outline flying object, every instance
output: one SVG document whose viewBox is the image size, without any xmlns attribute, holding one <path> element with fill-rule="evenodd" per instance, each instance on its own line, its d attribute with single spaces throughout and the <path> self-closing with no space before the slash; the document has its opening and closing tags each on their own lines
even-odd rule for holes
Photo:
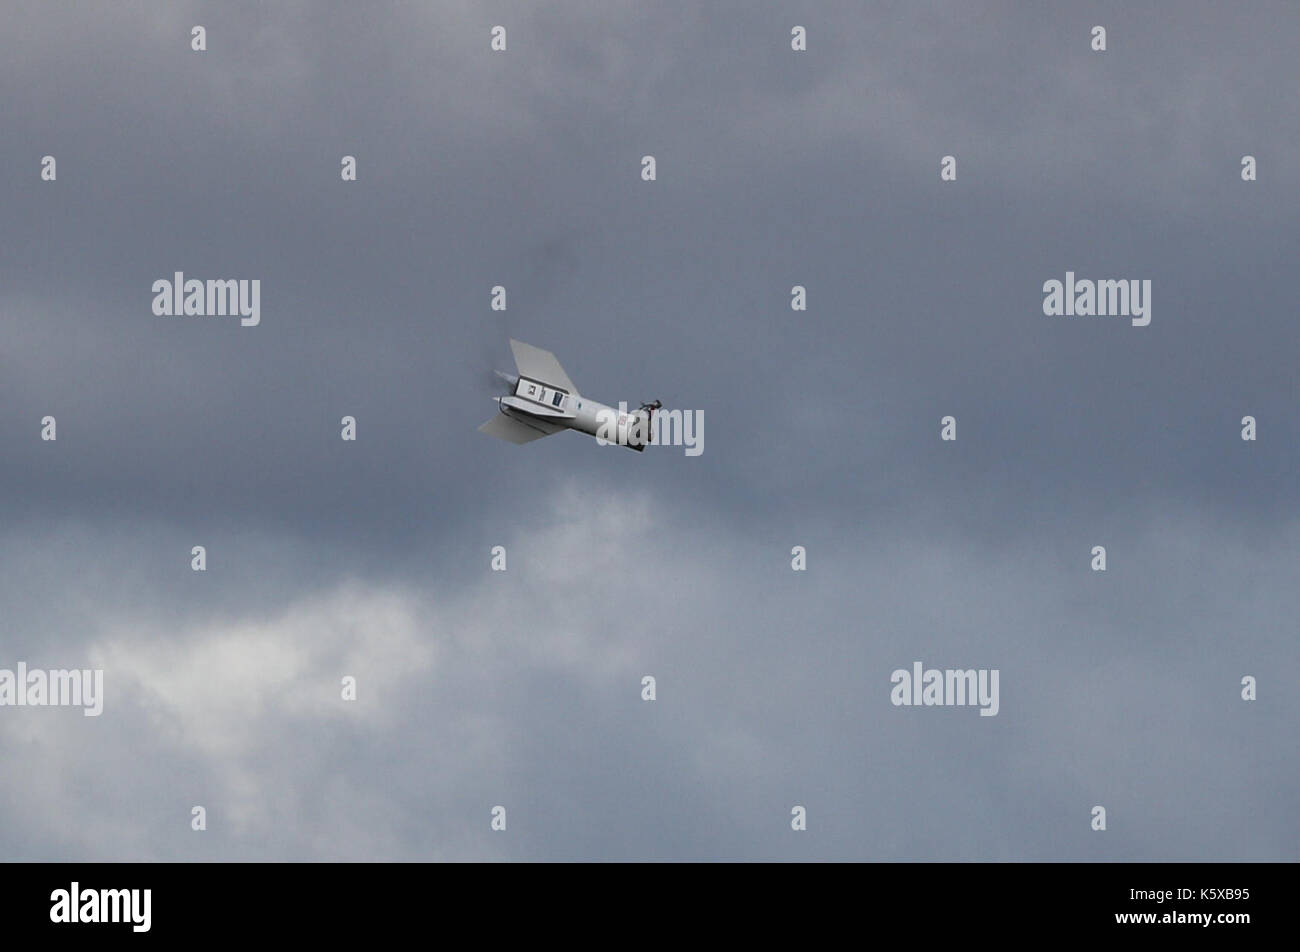
<svg viewBox="0 0 1300 952">
<path fill-rule="evenodd" d="M 501 412 L 479 427 L 480 431 L 515 444 L 522 444 L 569 429 L 641 452 L 651 437 L 653 413 L 662 407 L 660 401 L 644 404 L 636 411 L 628 411 L 624 403 L 617 409 L 581 395 L 551 352 L 511 339 L 510 343 L 518 374 L 495 373 L 510 386 L 511 393 L 494 398 Z"/>
</svg>

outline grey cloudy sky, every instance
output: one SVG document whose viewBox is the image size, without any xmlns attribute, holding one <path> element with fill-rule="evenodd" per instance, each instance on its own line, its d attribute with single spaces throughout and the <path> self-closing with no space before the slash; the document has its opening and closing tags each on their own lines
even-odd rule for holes
<svg viewBox="0 0 1300 952">
<path fill-rule="evenodd" d="M 1254 860 L 1296 858 L 1298 553 L 1295 288 L 1299 9 L 1291 4 L 822 3 L 794 8 L 736 3 L 7 3 L 0 38 L 0 602 L 0 666 L 103 667 L 106 712 L 0 707 L 0 854 L 23 859 L 521 859 Z M 705 453 L 626 453 L 568 433 L 517 448 L 475 432 L 492 413 L 486 371 L 507 366 L 510 335 L 554 351 L 584 394 L 703 411 Z M 889 673 L 913 663 L 1001 670 L 1000 712 L 891 706 Z M 154 316 L 151 283 L 178 270 L 193 278 L 260 278 L 262 322 Z M 1152 322 L 1043 316 L 1042 283 L 1065 275 L 1152 280 Z M 507 26 L 508 52 L 488 52 L 489 28 Z M 509 571 L 489 572 L 491 546 L 507 546 Z M 359 678 L 358 702 L 338 699 L 343 674 Z M 510 291 L 506 315 L 488 309 L 494 284 Z M 358 157 L 358 182 L 339 181 L 342 155 Z M 790 52 L 793 24 L 808 27 L 809 51 Z M 1108 27 L 1108 51 L 1089 51 L 1092 25 Z M 808 547 L 808 572 L 790 571 L 791 546 Z M 938 180 L 944 154 L 958 157 L 958 181 Z M 488 829 L 494 804 L 510 811 L 505 834 Z M 208 572 L 189 571 L 195 544 L 208 546 Z M 357 442 L 338 439 L 343 414 L 358 418 Z M 939 441 L 943 415 L 958 417 L 958 441 Z M 808 831 L 790 831 L 792 805 L 808 807 Z M 1242 676 L 1259 677 L 1259 700 L 1240 700 Z M 1240 181 L 1244 154 L 1258 157 L 1259 181 Z M 808 311 L 789 309 L 793 284 L 808 287 Z M 207 807 L 208 831 L 189 830 L 192 805 Z M 192 25 L 206 26 L 208 51 L 189 50 Z M 657 156 L 658 181 L 639 180 L 644 154 Z M 1256 443 L 1239 439 L 1245 414 L 1260 421 Z M 658 678 L 658 701 L 639 699 L 644 674 Z M 1093 804 L 1109 811 L 1104 834 L 1088 827 Z M 44 415 L 58 418 L 57 442 L 38 438 Z M 39 181 L 45 154 L 57 157 L 57 182 Z M 1101 544 L 1109 570 L 1090 572 L 1090 548 Z"/>
</svg>

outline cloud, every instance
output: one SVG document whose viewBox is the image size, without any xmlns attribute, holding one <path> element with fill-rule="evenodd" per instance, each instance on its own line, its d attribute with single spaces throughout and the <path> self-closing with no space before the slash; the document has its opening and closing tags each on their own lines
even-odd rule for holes
<svg viewBox="0 0 1300 952">
<path fill-rule="evenodd" d="M 1300 609 L 1267 600 L 1245 610 L 1242 593 L 1284 591 L 1300 529 L 1292 523 L 1277 543 L 1241 538 L 1205 549 L 1214 529 L 1186 512 L 1110 538 L 1109 572 L 1091 573 L 1086 544 L 1064 553 L 983 550 L 933 528 L 904 546 L 854 549 L 812 543 L 807 573 L 792 573 L 782 548 L 687 526 L 666 497 L 592 500 L 575 481 L 554 487 L 534 521 L 502 536 L 508 570 L 491 572 L 487 540 L 457 548 L 470 567 L 455 585 L 445 567 L 294 589 L 256 610 L 239 610 L 236 588 L 211 577 L 229 603 L 223 621 L 179 620 L 164 602 L 135 595 L 66 642 L 54 661 L 105 668 L 106 712 L 91 729 L 60 710 L 6 709 L 0 728 L 5 749 L 31 768 L 6 774 L 7 824 L 42 833 L 26 856 L 102 858 L 806 858 L 1280 858 L 1277 835 L 1295 779 L 1270 758 L 1295 710 L 1268 674 L 1298 660 L 1275 612 Z M 940 667 L 999 667 L 1002 711 L 991 719 L 967 709 L 898 709 L 889 704 L 890 671 L 917 661 Z M 1156 809 L 1174 800 L 1212 811 L 1231 801 L 1243 810 L 1200 831 L 1192 847 L 1184 813 Z M 1088 809 L 1101 802 L 1126 834 L 1104 848 L 1087 838 Z M 815 838 L 789 841 L 785 820 L 793 803 L 807 805 Z M 500 802 L 515 816 L 507 836 L 487 831 L 488 809 Z M 1240 675 L 1259 675 L 1264 696 L 1252 705 L 1238 699 Z M 187 813 L 194 803 L 208 809 L 209 831 L 191 833 Z M 358 701 L 340 700 L 341 675 L 358 677 Z M 641 677 L 657 677 L 658 700 L 641 700 Z M 81 818 L 75 836 L 60 835 L 65 811 Z M 1277 637 L 1253 644 L 1238 633 L 1272 631 Z M 52 556 L 39 552 L 30 573 L 45 572 Z M 119 588 L 112 572 L 96 584 Z"/>
</svg>

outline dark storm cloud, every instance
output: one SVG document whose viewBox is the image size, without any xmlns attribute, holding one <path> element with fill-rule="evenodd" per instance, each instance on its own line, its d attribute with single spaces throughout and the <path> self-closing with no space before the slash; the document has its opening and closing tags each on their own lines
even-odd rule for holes
<svg viewBox="0 0 1300 952">
<path fill-rule="evenodd" d="M 0 233 L 0 479 L 9 650 L 66 665 L 97 651 L 119 668 L 115 716 L 94 727 L 26 719 L 7 739 L 39 738 L 41 781 L 12 782 L 0 828 L 22 856 L 203 856 L 158 819 L 214 796 L 228 805 L 213 846 L 224 857 L 521 857 L 1262 858 L 1294 839 L 1295 766 L 1269 757 L 1296 723 L 1290 703 L 1235 701 L 1239 675 L 1292 667 L 1296 449 L 1294 64 L 1300 16 L 1291 6 L 1049 9 L 1022 4 L 828 4 L 797 14 L 742 5 L 279 5 L 15 4 L 0 45 L 4 229 Z M 569 433 L 519 449 L 482 436 L 485 371 L 508 366 L 508 335 L 554 350 L 584 393 L 703 410 L 705 455 L 604 450 Z M 184 673 L 208 661 L 237 687 L 254 630 L 301 684 L 330 694 L 354 636 L 381 660 L 431 645 L 460 680 L 420 661 L 392 682 L 391 713 L 356 725 L 285 697 L 284 683 L 253 679 L 251 712 L 223 707 L 213 730 L 145 660 L 155 648 Z M 888 705 L 888 671 L 914 661 L 1002 668 L 1007 699 L 998 718 L 939 719 Z M 39 790 L 116 774 L 115 762 L 74 756 L 109 736 L 109 749 L 148 751 L 151 807 L 125 823 L 129 799 L 87 793 L 67 806 L 96 821 L 57 846 L 15 832 L 50 822 Z M 1153 280 L 1153 323 L 1044 317 L 1041 285 L 1064 274 Z M 151 283 L 174 273 L 262 280 L 262 322 L 153 316 Z M 507 795 L 525 817 L 505 844 L 461 822 Z M 1094 801 L 1123 805 L 1103 849 L 1082 825 Z M 1189 828 L 1169 801 L 1208 815 L 1239 805 L 1257 819 Z M 783 816 L 819 791 L 807 840 L 791 845 Z M 620 708 L 649 670 L 661 673 L 665 702 Z M 334 625 L 348 604 L 377 619 L 390 597 L 400 606 L 390 626 Z M 489 546 L 510 543 L 510 584 L 485 573 Z M 788 569 L 793 544 L 811 551 L 807 580 Z M 1110 549 L 1107 575 L 1086 571 L 1092 544 Z M 209 545 L 209 575 L 189 572 L 188 550 Z M 488 52 L 489 26 L 509 27 L 509 52 Z M 792 23 L 809 27 L 809 53 L 789 52 Z M 1241 155 L 1259 157 L 1260 181 L 1240 182 Z M 1107 53 L 1087 50 L 1093 23 L 1109 28 Z M 36 438 L 45 413 L 60 420 L 56 445 Z M 938 182 L 943 154 L 958 156 L 958 182 Z M 208 52 L 188 50 L 192 24 L 208 27 Z M 338 180 L 342 155 L 358 156 L 358 182 Z M 59 159 L 57 184 L 37 179 L 45 153 Z M 343 414 L 359 419 L 355 445 L 337 438 Z M 1244 414 L 1259 418 L 1259 442 L 1238 439 Z M 809 311 L 790 311 L 791 285 L 808 287 Z M 958 442 L 938 441 L 943 415 L 958 417 Z M 659 181 L 638 180 L 643 154 L 657 156 Z M 509 289 L 509 312 L 488 309 L 495 284 Z"/>
</svg>

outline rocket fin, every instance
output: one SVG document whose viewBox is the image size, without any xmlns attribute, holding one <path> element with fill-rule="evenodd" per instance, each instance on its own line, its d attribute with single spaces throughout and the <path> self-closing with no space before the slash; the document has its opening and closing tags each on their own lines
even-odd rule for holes
<svg viewBox="0 0 1300 952">
<path fill-rule="evenodd" d="M 573 394 L 577 393 L 576 388 L 552 353 L 511 338 L 510 343 L 517 368 L 521 375 Z"/>
<path fill-rule="evenodd" d="M 560 427 L 543 430 L 525 423 L 499 412 L 495 417 L 481 425 L 478 429 L 482 432 L 515 444 L 524 444 L 559 431 Z"/>
</svg>

